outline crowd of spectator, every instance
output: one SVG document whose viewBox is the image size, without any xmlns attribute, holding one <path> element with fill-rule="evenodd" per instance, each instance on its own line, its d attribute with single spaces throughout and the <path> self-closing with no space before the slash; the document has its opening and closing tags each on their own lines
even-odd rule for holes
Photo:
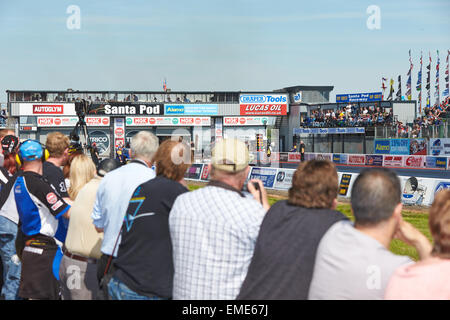
<svg viewBox="0 0 450 320">
<path fill-rule="evenodd" d="M 365 107 L 359 107 L 356 105 L 348 104 L 347 106 L 335 110 L 331 109 L 322 110 L 320 107 L 315 110 L 311 110 L 309 116 L 306 117 L 302 123 L 302 127 L 359 127 L 392 125 L 394 121 L 392 110 L 388 112 L 382 108 L 373 106 Z"/>
<path fill-rule="evenodd" d="M 351 206 L 356 221 L 351 221 L 337 209 L 338 177 L 335 164 L 325 160 L 302 161 L 294 173 L 287 200 L 281 200 L 271 205 L 262 181 L 254 178 L 248 181 L 250 155 L 245 143 L 237 139 L 221 139 L 213 149 L 207 186 L 189 192 L 184 176 L 192 161 L 189 146 L 181 141 L 166 140 L 159 145 L 157 137 L 148 131 L 140 131 L 130 140 L 131 161 L 123 165 L 112 159 L 104 160 L 96 167 L 90 158 L 81 153 L 71 155 L 69 138 L 58 132 L 49 133 L 45 147 L 33 139 L 22 142 L 10 131 L 2 131 L 6 136 L 1 140 L 3 156 L 19 161 L 4 163 L 0 170 L 0 251 L 4 271 L 2 297 L 8 299 L 94 300 L 148 300 L 175 299 L 179 300 L 378 299 L 450 299 L 450 189 L 437 192 L 429 216 L 429 224 L 433 242 L 402 218 L 401 183 L 395 172 L 383 168 L 363 170 L 352 185 Z M 389 250 L 392 239 L 397 239 L 416 248 L 419 258 L 417 262 L 406 256 L 395 255 Z M 60 167 L 70 165 L 66 180 Z"/>
</svg>

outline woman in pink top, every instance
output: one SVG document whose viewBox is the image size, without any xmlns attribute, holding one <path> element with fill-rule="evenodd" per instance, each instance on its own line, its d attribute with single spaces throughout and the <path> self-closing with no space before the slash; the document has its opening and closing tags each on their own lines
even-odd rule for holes
<svg viewBox="0 0 450 320">
<path fill-rule="evenodd" d="M 431 299 L 435 300 L 442 299 L 450 300 L 450 189 L 437 192 L 429 214 L 429 224 L 434 243 L 432 254 L 429 258 L 414 264 L 403 266 L 397 269 L 391 278 L 385 293 L 385 299 L 409 299 L 420 300 Z"/>
</svg>

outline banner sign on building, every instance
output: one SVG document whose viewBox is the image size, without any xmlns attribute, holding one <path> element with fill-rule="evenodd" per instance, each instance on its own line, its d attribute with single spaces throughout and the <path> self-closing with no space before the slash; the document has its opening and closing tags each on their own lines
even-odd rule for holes
<svg viewBox="0 0 450 320">
<path fill-rule="evenodd" d="M 268 125 L 269 123 L 269 117 L 223 117 L 223 125 L 226 126 L 259 126 Z"/>
<path fill-rule="evenodd" d="M 119 102 L 99 103 L 93 102 L 90 106 L 88 114 L 107 115 L 164 115 L 164 109 L 163 104 L 151 103 L 141 103 Z"/>
<path fill-rule="evenodd" d="M 37 117 L 37 127 L 75 127 L 78 121 L 78 117 Z M 85 117 L 85 121 L 87 126 L 110 126 L 110 117 Z"/>
<path fill-rule="evenodd" d="M 429 154 L 433 156 L 450 156 L 450 138 L 432 138 L 434 139 L 430 139 L 430 143 L 429 147 L 430 151 Z"/>
<path fill-rule="evenodd" d="M 374 141 L 374 153 L 377 154 L 405 155 L 427 155 L 427 143 L 425 139 L 381 139 Z"/>
<path fill-rule="evenodd" d="M 108 134 L 104 131 L 99 130 L 95 130 L 93 131 L 89 131 L 89 137 L 91 144 L 95 142 L 99 152 L 99 155 L 107 155 L 109 152 L 110 142 L 110 138 Z"/>
<path fill-rule="evenodd" d="M 35 103 L 19 103 L 19 112 L 18 116 L 30 116 L 34 115 L 39 116 L 48 116 L 52 115 L 61 116 L 63 115 L 68 116 L 76 116 L 75 107 L 75 103 L 39 103 L 33 102 Z"/>
<path fill-rule="evenodd" d="M 210 121 L 211 117 L 126 117 L 126 125 L 129 126 L 210 126 L 211 122 Z"/>
<path fill-rule="evenodd" d="M 282 115 L 287 115 L 288 97 L 286 94 L 241 94 L 239 98 L 240 104 L 240 115 L 271 115 L 275 116 Z"/>
<path fill-rule="evenodd" d="M 218 104 L 164 104 L 164 111 L 166 115 L 198 115 L 203 116 L 218 115 Z"/>
<path fill-rule="evenodd" d="M 390 154 L 395 155 L 409 155 L 410 153 L 410 143 L 409 139 L 389 139 L 390 145 Z"/>
<path fill-rule="evenodd" d="M 390 154 L 390 141 L 388 140 L 374 140 L 374 154 Z"/>
<path fill-rule="evenodd" d="M 376 92 L 372 93 L 366 93 L 346 94 L 340 94 L 336 95 L 336 103 L 358 102 L 368 102 L 381 101 L 382 99 L 382 93 L 380 92 Z"/>
<path fill-rule="evenodd" d="M 293 130 L 293 134 L 325 134 L 364 134 L 365 132 L 365 128 L 363 127 L 349 127 L 347 128 L 294 128 Z"/>
<path fill-rule="evenodd" d="M 409 139 L 410 149 L 409 155 L 427 155 L 427 143 L 426 139 Z"/>
<path fill-rule="evenodd" d="M 119 145 L 120 145 L 124 147 L 125 145 L 125 126 L 124 119 L 122 118 L 114 118 L 114 145 L 116 149 Z"/>
</svg>

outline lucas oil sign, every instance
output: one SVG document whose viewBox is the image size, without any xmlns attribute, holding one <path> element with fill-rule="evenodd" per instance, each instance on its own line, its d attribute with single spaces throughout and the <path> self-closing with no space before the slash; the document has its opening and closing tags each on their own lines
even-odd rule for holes
<svg viewBox="0 0 450 320">
<path fill-rule="evenodd" d="M 240 115 L 287 115 L 288 97 L 284 94 L 241 94 L 239 99 L 240 105 Z"/>
</svg>

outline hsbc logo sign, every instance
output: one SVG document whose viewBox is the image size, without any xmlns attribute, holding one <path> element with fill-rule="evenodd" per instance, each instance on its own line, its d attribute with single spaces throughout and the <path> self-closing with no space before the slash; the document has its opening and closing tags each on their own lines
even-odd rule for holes
<svg viewBox="0 0 450 320">
<path fill-rule="evenodd" d="M 33 105 L 33 114 L 63 114 L 64 112 L 64 110 L 63 105 Z"/>
</svg>

